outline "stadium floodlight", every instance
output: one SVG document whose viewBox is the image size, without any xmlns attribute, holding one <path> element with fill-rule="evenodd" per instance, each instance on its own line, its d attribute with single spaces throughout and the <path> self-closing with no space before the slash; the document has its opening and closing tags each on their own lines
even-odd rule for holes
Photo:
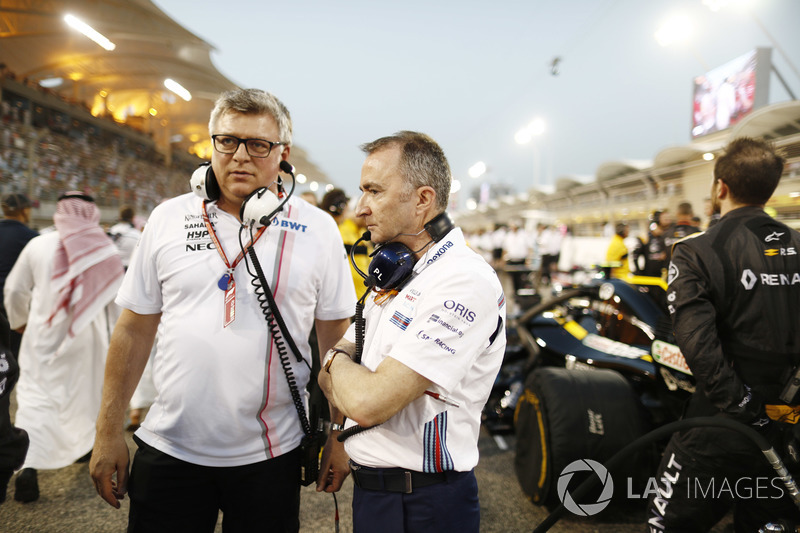
<svg viewBox="0 0 800 533">
<path fill-rule="evenodd" d="M 180 84 L 177 82 L 167 77 L 164 82 L 164 86 L 171 91 L 183 99 L 188 102 L 192 99 L 191 93 Z"/>
<path fill-rule="evenodd" d="M 535 117 L 529 125 L 517 131 L 515 135 L 515 141 L 519 144 L 526 144 L 532 141 L 534 137 L 542 135 L 546 129 L 546 122 L 540 117 Z"/>
<path fill-rule="evenodd" d="M 63 78 L 59 77 L 53 77 L 40 80 L 39 83 L 40 86 L 46 88 L 55 88 L 61 86 L 63 83 Z"/>
<path fill-rule="evenodd" d="M 482 160 L 472 165 L 468 170 L 468 175 L 474 179 L 478 178 L 487 172 L 487 168 L 486 164 Z"/>
<path fill-rule="evenodd" d="M 67 14 L 64 18 L 65 22 L 71 27 L 75 29 L 108 51 L 112 51 L 115 49 L 116 45 L 103 35 L 87 24 L 71 14 Z"/>
<path fill-rule="evenodd" d="M 655 39 L 660 45 L 665 47 L 678 42 L 687 42 L 692 33 L 693 27 L 691 19 L 687 16 L 683 14 L 675 14 L 665 21 L 657 30 L 654 35 Z"/>
</svg>

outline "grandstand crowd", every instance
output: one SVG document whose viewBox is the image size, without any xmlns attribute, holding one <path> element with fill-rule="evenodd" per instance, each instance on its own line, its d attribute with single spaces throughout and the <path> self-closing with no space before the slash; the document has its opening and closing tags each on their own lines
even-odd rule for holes
<svg viewBox="0 0 800 533">
<path fill-rule="evenodd" d="M 52 203 L 66 190 L 79 190 L 92 195 L 101 207 L 134 206 L 138 212 L 148 212 L 163 199 L 185 192 L 187 176 L 194 166 L 177 158 L 168 166 L 164 157 L 153 148 L 120 135 L 86 123 L 57 111 L 47 109 L 21 97 L 4 91 L 0 109 L 3 128 L 0 137 L 0 195 L 23 193 L 29 196 L 35 204 Z"/>
</svg>

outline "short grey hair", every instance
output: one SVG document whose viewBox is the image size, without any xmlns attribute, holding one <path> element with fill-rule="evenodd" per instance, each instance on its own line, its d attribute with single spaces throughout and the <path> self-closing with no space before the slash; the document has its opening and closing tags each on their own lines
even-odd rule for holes
<svg viewBox="0 0 800 533">
<path fill-rule="evenodd" d="M 401 131 L 389 136 L 383 137 L 371 142 L 361 145 L 361 150 L 368 155 L 387 148 L 398 147 L 401 153 L 400 160 L 400 171 L 406 181 L 408 195 L 421 186 L 429 186 L 433 188 L 436 194 L 436 207 L 438 212 L 446 211 L 448 203 L 452 179 L 450 167 L 442 149 L 432 138 L 425 134 L 411 131 Z"/>
<path fill-rule="evenodd" d="M 292 123 L 290 113 L 284 104 L 272 94 L 260 89 L 236 89 L 220 94 L 210 115 L 209 126 L 209 134 L 214 135 L 216 124 L 220 117 L 226 113 L 231 112 L 247 115 L 270 115 L 275 121 L 279 130 L 280 142 L 291 144 L 292 140 Z"/>
</svg>

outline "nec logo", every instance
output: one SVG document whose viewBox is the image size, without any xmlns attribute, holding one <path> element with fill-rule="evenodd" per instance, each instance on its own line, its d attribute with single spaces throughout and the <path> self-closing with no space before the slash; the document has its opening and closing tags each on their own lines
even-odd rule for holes
<svg viewBox="0 0 800 533">
<path fill-rule="evenodd" d="M 444 302 L 444 308 L 453 311 L 460 316 L 470 322 L 473 322 L 475 318 L 475 313 L 467 308 L 462 304 L 458 303 L 453 300 L 449 300 Z"/>
</svg>

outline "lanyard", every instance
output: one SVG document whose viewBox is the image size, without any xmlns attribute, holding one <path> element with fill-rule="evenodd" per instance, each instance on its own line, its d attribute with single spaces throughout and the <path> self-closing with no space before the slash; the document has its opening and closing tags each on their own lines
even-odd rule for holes
<svg viewBox="0 0 800 533">
<path fill-rule="evenodd" d="M 206 202 L 203 202 L 203 219 L 208 232 L 226 268 L 226 270 L 219 280 L 217 284 L 220 289 L 225 291 L 224 306 L 223 327 L 230 325 L 235 319 L 235 305 L 236 287 L 234 275 L 235 268 L 244 257 L 245 253 L 251 248 L 267 228 L 263 225 L 258 231 L 255 236 L 239 253 L 231 265 L 228 260 L 226 255 L 210 221 L 207 213 Z"/>
</svg>

